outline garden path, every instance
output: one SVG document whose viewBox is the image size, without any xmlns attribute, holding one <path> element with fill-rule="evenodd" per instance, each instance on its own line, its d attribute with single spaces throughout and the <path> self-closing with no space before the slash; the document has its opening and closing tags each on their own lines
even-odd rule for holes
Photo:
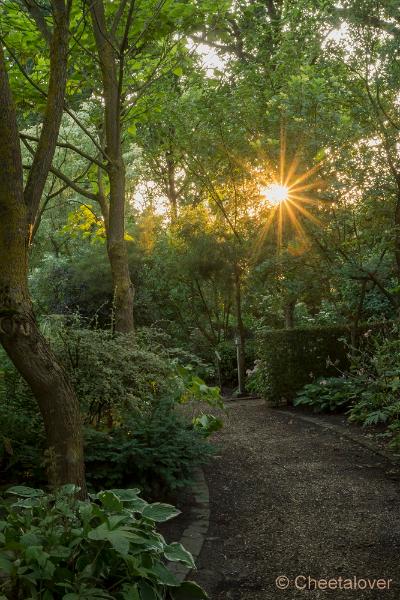
<svg viewBox="0 0 400 600">
<path fill-rule="evenodd" d="M 400 470 L 384 458 L 338 434 L 290 414 L 267 408 L 260 400 L 230 402 L 224 429 L 215 436 L 217 455 L 205 471 L 210 490 L 211 516 L 209 531 L 197 563 L 198 570 L 189 576 L 204 587 L 212 600 L 285 600 L 333 598 L 337 600 L 355 598 L 359 599 L 400 598 Z M 309 575 L 314 579 L 339 578 L 392 579 L 389 590 L 296 590 L 293 585 L 294 577 Z M 292 582 L 287 589 L 278 589 L 275 582 L 278 576 L 288 577 Z M 297 585 L 302 586 L 305 581 L 300 577 Z"/>
</svg>

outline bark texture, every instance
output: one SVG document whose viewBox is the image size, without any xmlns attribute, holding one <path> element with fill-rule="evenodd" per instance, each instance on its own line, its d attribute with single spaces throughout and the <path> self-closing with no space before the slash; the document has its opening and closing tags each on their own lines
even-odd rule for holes
<svg viewBox="0 0 400 600">
<path fill-rule="evenodd" d="M 395 248 L 395 257 L 397 269 L 397 278 L 400 283 L 400 174 L 396 176 L 396 188 L 397 186 L 396 195 L 396 199 L 394 219 L 395 229 L 395 238 L 394 242 Z"/>
<path fill-rule="evenodd" d="M 243 389 L 239 389 L 239 393 L 244 393 L 244 383 L 246 375 L 246 369 L 245 346 L 246 341 L 245 330 L 242 317 L 241 271 L 240 266 L 235 262 L 234 269 L 235 299 L 238 340 L 238 360 L 239 378 Z"/>
<path fill-rule="evenodd" d="M 6 70 L 3 52 L 0 44 L 0 264 L 0 341 L 15 366 L 30 386 L 35 396 L 44 422 L 48 444 L 54 458 L 53 472 L 53 484 L 73 483 L 80 486 L 84 496 L 85 488 L 82 431 L 78 401 L 66 376 L 46 341 L 39 331 L 33 314 L 28 287 L 28 248 L 34 207 L 42 194 L 47 174 L 43 170 L 43 163 L 37 167 L 37 179 L 30 177 L 24 195 L 23 182 L 23 173 L 16 113 Z M 68 36 L 68 22 L 67 13 L 61 10 L 63 4 L 56 0 L 54 4 L 57 17 L 54 32 L 57 38 L 57 27 L 63 40 L 63 59 L 65 65 L 61 65 L 57 54 L 56 64 L 64 70 L 67 58 L 65 40 Z M 42 156 L 50 168 L 52 156 L 48 148 L 55 147 L 58 130 L 48 115 L 48 126 L 52 134 L 49 139 L 44 125 L 41 133 L 49 141 L 45 153 L 39 150 L 34 159 L 34 166 Z M 53 81 L 58 69 L 53 60 Z M 59 83 L 64 86 L 62 96 L 66 83 L 60 78 Z"/>
<path fill-rule="evenodd" d="M 134 290 L 130 276 L 127 249 L 125 238 L 125 166 L 122 153 L 121 126 L 121 79 L 123 75 L 123 48 L 118 58 L 110 34 L 107 28 L 103 0 L 93 0 L 87 3 L 91 11 L 92 23 L 101 70 L 104 99 L 104 125 L 106 148 L 108 163 L 107 169 L 110 187 L 107 238 L 107 248 L 111 269 L 114 294 L 114 327 L 116 331 L 124 333 L 132 332 L 134 328 L 133 312 Z M 117 69 L 117 58 L 120 64 Z"/>
<path fill-rule="evenodd" d="M 295 325 L 295 314 L 296 300 L 289 300 L 285 303 L 284 308 L 284 313 L 285 329 L 293 329 Z"/>
</svg>

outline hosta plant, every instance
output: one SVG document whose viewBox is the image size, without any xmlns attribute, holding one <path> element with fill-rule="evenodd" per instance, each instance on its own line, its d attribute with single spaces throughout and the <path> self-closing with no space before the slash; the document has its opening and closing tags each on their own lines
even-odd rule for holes
<svg viewBox="0 0 400 600">
<path fill-rule="evenodd" d="M 178 561 L 193 568 L 193 557 L 178 543 L 168 544 L 156 528 L 156 524 L 170 519 L 180 513 L 173 506 L 161 503 L 148 503 L 139 496 L 137 489 L 108 490 L 91 495 L 88 501 L 77 500 L 75 486 L 69 485 L 50 495 L 41 490 L 19 486 L 8 489 L 6 498 L 2 500 L 0 512 L 0 599 L 15 600 L 35 599 L 46 600 L 89 600 L 102 599 L 125 600 L 188 600 L 208 596 L 193 582 L 180 583 L 166 566 L 168 561 Z"/>
<path fill-rule="evenodd" d="M 313 383 L 307 384 L 303 388 L 297 395 L 294 401 L 294 406 L 304 406 L 312 408 L 316 412 L 330 412 L 343 410 L 353 401 L 357 399 L 359 390 L 354 379 L 350 379 L 345 377 L 329 377 L 331 378 L 320 379 Z"/>
</svg>

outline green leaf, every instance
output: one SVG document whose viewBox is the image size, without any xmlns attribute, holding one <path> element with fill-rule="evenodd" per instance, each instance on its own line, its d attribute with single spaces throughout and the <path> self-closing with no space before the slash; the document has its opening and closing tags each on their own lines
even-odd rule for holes
<svg viewBox="0 0 400 600">
<path fill-rule="evenodd" d="M 147 583 L 143 581 L 143 582 L 140 583 L 140 600 L 158 600 L 157 596 L 154 589 Z"/>
<path fill-rule="evenodd" d="M 110 491 L 103 491 L 98 494 L 98 498 L 99 498 L 104 507 L 111 511 L 119 512 L 123 509 L 123 505 L 121 501 L 116 494 Z"/>
<path fill-rule="evenodd" d="M 183 75 L 183 71 L 182 67 L 179 66 L 174 69 L 173 68 L 173 72 L 176 76 L 181 77 Z"/>
<path fill-rule="evenodd" d="M 179 586 L 179 582 L 177 578 L 161 563 L 155 563 L 152 567 L 146 570 L 147 573 L 154 576 L 158 584 L 166 585 L 172 587 Z"/>
<path fill-rule="evenodd" d="M 199 586 L 195 582 L 189 581 L 184 581 L 180 587 L 171 591 L 172 596 L 173 600 L 206 600 L 209 598 L 205 591 Z"/>
<path fill-rule="evenodd" d="M 131 489 L 123 490 L 119 489 L 108 490 L 117 496 L 121 502 L 125 503 L 127 508 L 136 512 L 142 513 L 144 508 L 148 505 L 148 502 L 138 496 L 140 490 L 136 488 Z"/>
<path fill-rule="evenodd" d="M 139 592 L 138 589 L 137 584 L 133 584 L 135 585 L 124 585 L 123 588 L 122 592 L 122 596 L 124 600 L 140 600 Z"/>
<path fill-rule="evenodd" d="M 76 494 L 80 489 L 80 487 L 75 485 L 76 484 L 64 484 L 58 491 L 61 495 L 65 495 L 72 496 Z"/>
<path fill-rule="evenodd" d="M 0 571 L 4 572 L 7 575 L 11 575 L 14 567 L 12 562 L 6 558 L 2 556 L 0 556 Z"/>
<path fill-rule="evenodd" d="M 142 513 L 143 516 L 157 522 L 164 522 L 178 515 L 181 511 L 172 506 L 168 504 L 160 503 L 153 503 L 146 506 Z"/>
<path fill-rule="evenodd" d="M 121 554 L 125 556 L 129 553 L 129 540 L 121 529 L 113 530 L 109 530 L 107 523 L 103 523 L 88 533 L 88 539 L 96 540 L 109 541 L 116 551 Z"/>
<path fill-rule="evenodd" d="M 28 497 L 21 499 L 11 505 L 14 507 L 21 508 L 27 508 L 27 509 L 35 507 L 40 506 L 41 503 L 39 498 L 35 497 Z"/>
<path fill-rule="evenodd" d="M 140 492 L 140 488 L 133 488 L 129 489 L 113 489 L 107 490 L 115 495 L 123 502 L 128 502 L 132 500 L 136 500 Z"/>
<path fill-rule="evenodd" d="M 20 543 L 24 545 L 25 546 L 38 546 L 40 545 L 40 541 L 39 536 L 33 533 L 29 532 L 20 536 Z"/>
<path fill-rule="evenodd" d="M 43 567 L 50 556 L 47 552 L 44 551 L 42 546 L 31 546 L 26 549 L 25 554 L 27 561 L 36 561 L 39 566 Z"/>
<path fill-rule="evenodd" d="M 171 561 L 177 561 L 182 562 L 191 568 L 195 568 L 195 564 L 192 556 L 190 552 L 185 549 L 182 544 L 174 542 L 166 547 L 164 551 L 165 558 Z"/>
<path fill-rule="evenodd" d="M 30 498 L 43 496 L 44 495 L 44 491 L 39 489 L 32 488 L 24 486 L 16 486 L 6 489 L 6 493 L 12 494 L 24 497 L 30 497 Z"/>
<path fill-rule="evenodd" d="M 324 159 L 326 155 L 325 149 L 323 148 L 319 150 L 315 156 L 314 159 L 318 162 Z"/>
</svg>

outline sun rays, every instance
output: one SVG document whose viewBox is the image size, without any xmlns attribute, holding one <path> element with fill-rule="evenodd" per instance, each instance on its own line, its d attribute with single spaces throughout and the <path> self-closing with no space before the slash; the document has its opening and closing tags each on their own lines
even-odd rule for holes
<svg viewBox="0 0 400 600">
<path fill-rule="evenodd" d="M 308 221 L 320 226 L 321 222 L 311 208 L 319 204 L 317 193 L 324 185 L 318 173 L 324 161 L 320 161 L 309 169 L 303 170 L 301 164 L 301 147 L 297 148 L 291 161 L 287 162 L 286 135 L 281 131 L 280 153 L 278 169 L 271 169 L 271 163 L 262 171 L 258 170 L 256 175 L 259 182 L 259 192 L 262 206 L 266 209 L 264 213 L 267 217 L 254 249 L 254 253 L 258 255 L 272 226 L 274 227 L 278 250 L 283 246 L 285 232 L 290 228 L 295 235 L 296 244 L 288 242 L 288 252 L 299 254 L 310 247 L 310 241 L 305 226 Z"/>
<path fill-rule="evenodd" d="M 260 189 L 260 194 L 265 197 L 268 202 L 272 205 L 275 206 L 287 200 L 289 195 L 289 188 L 285 185 L 277 183 L 273 183 L 268 186 L 262 187 Z"/>
<path fill-rule="evenodd" d="M 305 171 L 300 172 L 299 152 L 297 152 L 290 164 L 286 164 L 286 146 L 284 138 L 281 142 L 280 163 L 276 173 L 265 175 L 258 171 L 258 177 L 260 181 L 259 192 L 268 215 L 256 244 L 255 255 L 259 252 L 273 224 L 275 229 L 278 249 L 282 248 L 285 228 L 289 225 L 295 233 L 298 242 L 295 253 L 299 253 L 299 248 L 306 249 L 310 244 L 306 230 L 303 224 L 307 221 L 320 225 L 320 221 L 310 208 L 319 204 L 316 193 L 324 185 L 320 178 L 317 174 L 321 166 L 321 162 Z M 270 177 L 270 182 L 265 186 L 265 179 Z"/>
</svg>

